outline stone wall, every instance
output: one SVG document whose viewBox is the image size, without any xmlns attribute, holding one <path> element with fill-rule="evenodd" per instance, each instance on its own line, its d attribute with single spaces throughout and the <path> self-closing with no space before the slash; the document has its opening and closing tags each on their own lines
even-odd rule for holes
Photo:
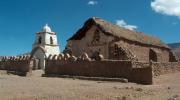
<svg viewBox="0 0 180 100">
<path fill-rule="evenodd" d="M 19 75 L 28 76 L 26 75 L 31 75 L 32 72 L 33 62 L 32 60 L 25 58 L 24 59 L 18 58 L 14 59 L 10 58 L 5 58 L 7 59 L 2 59 L 4 60 L 0 61 L 0 70 L 7 70 L 7 72 Z"/>
<path fill-rule="evenodd" d="M 148 62 L 132 62 L 132 68 L 131 75 L 129 76 L 131 76 L 129 80 L 133 82 L 141 83 L 146 84 L 153 84 L 153 80 L 152 75 L 153 75 L 152 71 L 152 67 L 150 67 Z"/>
<path fill-rule="evenodd" d="M 47 76 L 50 75 L 64 75 L 77 76 L 96 77 L 118 78 L 125 78 L 132 82 L 140 83 L 145 84 L 152 84 L 153 82 L 153 77 L 178 71 L 180 71 L 180 62 L 166 62 L 168 63 L 160 62 L 145 62 L 139 61 L 119 60 L 108 60 L 102 59 L 98 61 L 93 60 L 89 58 L 87 54 L 83 54 L 83 57 L 81 54 L 80 58 L 77 58 L 73 56 L 71 56 L 67 54 L 64 55 L 62 54 L 58 55 L 56 55 L 48 57 L 48 59 L 46 59 L 46 64 L 45 73 Z"/>
<path fill-rule="evenodd" d="M 85 61 L 75 62 L 67 63 L 63 64 L 58 62 L 59 61 L 50 61 L 50 60 L 46 62 L 46 66 L 45 73 L 47 74 L 51 74 L 68 75 L 80 76 L 97 77 L 110 77 L 108 78 L 117 77 L 122 77 L 127 78 L 131 77 L 129 75 L 131 70 L 131 66 L 132 66 L 130 61 L 97 61 Z"/>
<path fill-rule="evenodd" d="M 67 60 L 49 59 L 47 59 L 46 62 L 46 67 L 45 72 L 46 76 L 57 75 L 63 75 L 78 76 L 97 77 L 117 78 L 125 78 L 132 82 L 140 83 L 145 84 L 151 84 L 153 83 L 152 76 L 152 69 L 148 66 L 145 66 L 146 65 L 146 63 L 142 63 L 141 65 L 144 65 L 145 67 L 137 67 L 139 66 L 137 65 L 141 63 L 136 64 L 136 66 L 133 62 L 129 61 L 108 60 L 100 61 L 78 61 L 70 62 Z"/>
<path fill-rule="evenodd" d="M 160 62 L 169 62 L 169 53 L 168 49 L 165 49 L 151 46 L 147 45 L 137 44 L 134 42 L 132 42 L 124 40 L 121 40 L 117 42 L 119 45 L 125 48 L 131 52 L 137 57 L 138 61 L 140 61 L 145 62 L 143 61 L 149 62 L 149 57 L 150 59 L 149 55 L 150 49 L 152 49 L 156 52 L 157 56 L 157 61 Z"/>
<path fill-rule="evenodd" d="M 80 40 L 72 40 L 68 41 L 68 44 L 66 44 L 70 46 L 71 49 L 72 47 L 72 54 L 76 56 L 78 56 L 82 54 L 84 52 L 86 52 L 90 57 L 92 56 L 94 52 L 99 51 L 100 48 L 100 52 L 104 57 L 106 59 L 110 58 L 109 57 L 108 53 L 109 55 L 108 43 L 112 41 L 114 38 L 111 36 L 106 36 L 103 32 L 99 31 L 98 32 L 100 36 L 98 43 L 97 41 L 95 42 L 93 41 L 95 37 L 95 34 L 98 29 L 95 25 L 91 27 L 87 32 L 84 37 Z"/>
<path fill-rule="evenodd" d="M 154 77 L 165 74 L 172 73 L 179 71 L 180 71 L 180 62 L 173 62 L 163 63 L 155 62 L 151 62 L 150 65 L 152 67 L 153 73 L 153 77 Z"/>
</svg>

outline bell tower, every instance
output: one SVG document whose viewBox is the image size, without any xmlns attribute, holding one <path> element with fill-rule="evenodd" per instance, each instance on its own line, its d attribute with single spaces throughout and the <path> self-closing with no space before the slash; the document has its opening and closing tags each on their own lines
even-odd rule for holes
<svg viewBox="0 0 180 100">
<path fill-rule="evenodd" d="M 48 25 L 47 23 L 42 29 L 41 32 L 37 32 L 36 35 L 35 41 L 33 45 L 33 50 L 32 48 L 31 56 L 32 54 L 34 58 L 39 60 L 38 69 L 44 69 L 45 67 L 45 58 L 47 57 L 51 54 L 53 55 L 57 54 L 57 56 L 60 52 L 59 46 L 58 44 L 57 37 L 56 33 L 51 31 L 51 29 Z"/>
</svg>

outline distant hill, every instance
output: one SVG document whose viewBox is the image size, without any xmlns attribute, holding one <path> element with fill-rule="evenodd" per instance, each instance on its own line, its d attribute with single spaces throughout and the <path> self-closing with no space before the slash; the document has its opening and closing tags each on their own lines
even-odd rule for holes
<svg viewBox="0 0 180 100">
<path fill-rule="evenodd" d="M 167 45 L 171 48 L 172 48 L 173 51 L 176 55 L 179 60 L 180 58 L 180 43 L 172 43 Z"/>
</svg>

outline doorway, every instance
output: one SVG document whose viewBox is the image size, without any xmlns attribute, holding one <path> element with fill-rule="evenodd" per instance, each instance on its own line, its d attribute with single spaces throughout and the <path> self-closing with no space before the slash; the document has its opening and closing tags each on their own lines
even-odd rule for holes
<svg viewBox="0 0 180 100">
<path fill-rule="evenodd" d="M 157 62 L 157 53 L 152 49 L 150 49 L 149 54 L 149 61 L 151 61 L 151 60 L 155 62 Z"/>
</svg>

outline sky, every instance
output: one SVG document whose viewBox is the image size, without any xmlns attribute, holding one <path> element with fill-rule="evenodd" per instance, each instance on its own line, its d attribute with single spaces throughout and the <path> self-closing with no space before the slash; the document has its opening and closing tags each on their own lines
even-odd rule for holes
<svg viewBox="0 0 180 100">
<path fill-rule="evenodd" d="M 0 56 L 11 56 L 21 54 L 32 51 L 32 45 L 35 39 L 36 32 L 40 32 L 43 26 L 47 23 L 51 27 L 52 31 L 57 32 L 58 41 L 61 51 L 63 50 L 66 44 L 66 40 L 74 34 L 84 23 L 88 18 L 93 17 L 98 17 L 125 28 L 145 33 L 145 34 L 160 38 L 163 42 L 168 43 L 175 43 L 180 42 L 180 0 L 0 0 Z"/>
</svg>

